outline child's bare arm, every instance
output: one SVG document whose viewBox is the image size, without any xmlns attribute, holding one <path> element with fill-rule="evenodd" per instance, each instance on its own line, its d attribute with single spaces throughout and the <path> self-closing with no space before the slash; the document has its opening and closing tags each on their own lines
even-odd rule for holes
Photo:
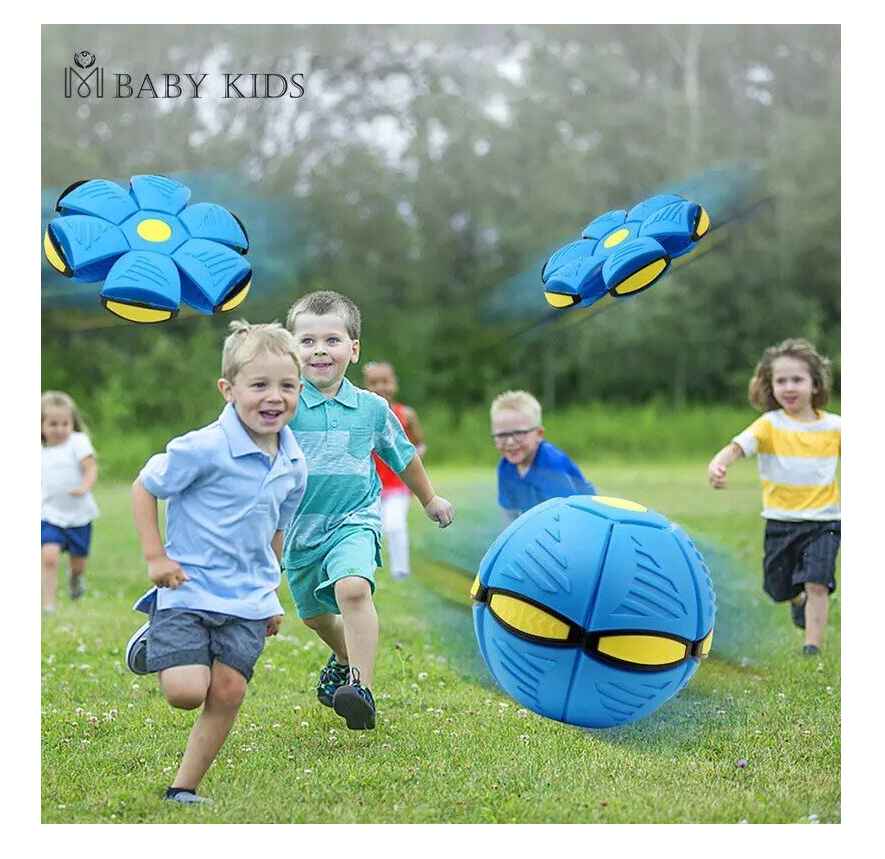
<svg viewBox="0 0 885 859">
<path fill-rule="evenodd" d="M 95 456 L 90 455 L 82 459 L 80 463 L 82 474 L 82 479 L 80 485 L 70 490 L 70 494 L 76 496 L 82 496 L 89 492 L 96 482 L 98 473 L 97 463 Z"/>
<path fill-rule="evenodd" d="M 514 510 L 502 508 L 502 515 L 505 527 L 509 526 L 513 522 L 520 516 L 520 512 L 518 510 Z"/>
<path fill-rule="evenodd" d="M 278 563 L 282 564 L 284 533 L 282 530 L 276 530 L 272 538 L 271 543 L 272 549 L 277 559 Z M 271 636 L 278 634 L 279 629 L 285 616 L 281 614 L 269 618 L 267 622 L 266 635 Z M 276 591 L 279 595 L 279 586 Z"/>
<path fill-rule="evenodd" d="M 188 578 L 178 563 L 167 556 L 160 532 L 156 497 L 146 490 L 140 480 L 136 480 L 132 488 L 134 522 L 141 544 L 144 558 L 148 565 L 148 575 L 152 582 L 159 587 L 168 587 L 175 589 Z"/>
<path fill-rule="evenodd" d="M 454 518 L 454 509 L 448 501 L 435 494 L 420 457 L 417 453 L 399 476 L 406 485 L 416 496 L 424 508 L 426 514 L 431 520 L 436 522 L 443 528 L 451 524 Z"/>
<path fill-rule="evenodd" d="M 427 449 L 423 428 L 414 409 L 410 407 L 406 407 L 406 412 L 408 417 L 408 421 L 411 439 L 416 448 L 417 455 L 423 458 Z"/>
<path fill-rule="evenodd" d="M 282 563 L 284 532 L 281 530 L 276 530 L 271 541 L 271 547 L 277 559 L 278 563 Z"/>
<path fill-rule="evenodd" d="M 708 478 L 712 487 L 718 489 L 725 488 L 726 484 L 726 480 L 727 468 L 738 459 L 743 457 L 744 453 L 741 447 L 735 442 L 731 442 L 713 457 L 708 466 Z"/>
</svg>

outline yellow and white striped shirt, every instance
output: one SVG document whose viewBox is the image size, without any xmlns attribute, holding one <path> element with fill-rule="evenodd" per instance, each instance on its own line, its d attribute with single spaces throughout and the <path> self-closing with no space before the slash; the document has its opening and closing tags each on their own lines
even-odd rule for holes
<svg viewBox="0 0 885 859">
<path fill-rule="evenodd" d="M 841 519 L 839 486 L 837 480 L 837 470 L 841 449 L 841 416 L 818 410 L 819 419 L 812 422 L 801 422 L 788 417 L 783 410 L 779 409 L 764 414 L 749 427 L 733 439 L 747 456 L 758 454 L 759 471 L 763 489 L 763 518 L 790 521 L 824 521 Z"/>
</svg>

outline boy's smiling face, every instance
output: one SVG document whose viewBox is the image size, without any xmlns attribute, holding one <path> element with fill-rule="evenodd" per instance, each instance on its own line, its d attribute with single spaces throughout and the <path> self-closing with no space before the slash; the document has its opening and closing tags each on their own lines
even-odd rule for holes
<svg viewBox="0 0 885 859">
<path fill-rule="evenodd" d="M 358 362 L 360 343 L 349 336 L 345 321 L 336 314 L 324 314 L 300 313 L 295 317 L 293 332 L 299 352 L 303 375 L 323 394 L 330 397 L 335 396 L 350 364 Z"/>
<path fill-rule="evenodd" d="M 505 459 L 522 471 L 527 470 L 534 460 L 538 448 L 543 438 L 544 430 L 542 426 L 533 426 L 530 419 L 521 412 L 513 409 L 501 409 L 494 414 L 491 420 L 492 435 L 497 448 Z"/>
<path fill-rule="evenodd" d="M 240 420 L 249 435 L 259 448 L 274 447 L 276 434 L 291 420 L 296 410 L 302 386 L 298 369 L 292 356 L 264 352 L 257 355 L 237 372 L 234 380 L 220 379 L 218 385 L 226 401 L 233 404 Z"/>
</svg>

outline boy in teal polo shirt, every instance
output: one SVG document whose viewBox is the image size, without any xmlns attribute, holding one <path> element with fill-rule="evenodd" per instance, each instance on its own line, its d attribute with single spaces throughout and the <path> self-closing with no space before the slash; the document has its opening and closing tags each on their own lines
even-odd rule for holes
<svg viewBox="0 0 885 859">
<path fill-rule="evenodd" d="M 422 463 L 396 416 L 382 397 L 352 385 L 344 376 L 350 364 L 359 361 L 360 311 L 350 299 L 331 291 L 310 292 L 291 307 L 286 324 L 296 339 L 304 382 L 298 410 L 290 425 L 306 457 L 309 477 L 298 517 L 285 532 L 283 564 L 300 617 L 333 650 L 317 685 L 318 700 L 344 717 L 350 729 L 372 729 L 375 724 L 375 703 L 370 689 L 378 641 L 378 619 L 372 599 L 375 568 L 380 565 L 380 483 L 371 457 L 374 449 L 420 500 L 427 516 L 444 528 L 453 522 L 454 510 L 449 502 L 435 494 Z"/>
</svg>

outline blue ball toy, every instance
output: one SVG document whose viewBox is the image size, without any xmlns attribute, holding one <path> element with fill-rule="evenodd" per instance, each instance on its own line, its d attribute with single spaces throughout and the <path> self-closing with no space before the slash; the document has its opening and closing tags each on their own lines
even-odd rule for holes
<svg viewBox="0 0 885 859">
<path fill-rule="evenodd" d="M 544 294 L 548 304 L 557 309 L 588 307 L 607 295 L 617 298 L 635 295 L 651 287 L 665 275 L 673 259 L 690 253 L 710 229 L 710 218 L 702 206 L 674 194 L 660 194 L 644 200 L 629 210 L 612 210 L 596 218 L 584 229 L 581 239 L 566 244 L 551 255 L 542 269 Z"/>
<path fill-rule="evenodd" d="M 61 194 L 55 207 L 60 216 L 50 222 L 43 240 L 46 258 L 55 270 L 79 283 L 105 281 L 99 297 L 106 310 L 133 323 L 163 323 L 177 315 L 182 301 L 204 315 L 232 310 L 244 301 L 251 287 L 252 267 L 245 258 L 250 243 L 242 223 L 228 210 L 211 202 L 188 205 L 191 189 L 176 180 L 156 175 L 138 175 L 131 177 L 128 190 L 108 180 L 94 179 L 74 183 Z"/>
<path fill-rule="evenodd" d="M 472 588 L 474 628 L 482 655 L 497 683 L 518 702 L 537 713 L 559 721 L 588 728 L 621 726 L 649 715 L 683 688 L 711 648 L 716 600 L 707 566 L 688 535 L 665 517 L 634 502 L 598 496 L 575 496 L 549 500 L 524 513 L 495 540 L 484 556 Z"/>
</svg>

